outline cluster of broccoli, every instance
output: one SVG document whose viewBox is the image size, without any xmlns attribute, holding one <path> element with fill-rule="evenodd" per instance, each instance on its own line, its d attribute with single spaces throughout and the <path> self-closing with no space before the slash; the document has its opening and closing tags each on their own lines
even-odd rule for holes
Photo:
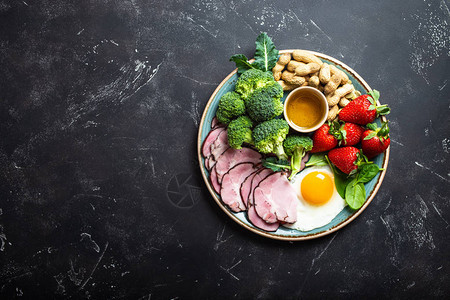
<svg viewBox="0 0 450 300">
<path fill-rule="evenodd" d="M 271 72 L 266 72 L 255 69 L 250 69 L 242 74 L 239 78 L 236 84 L 235 91 L 227 93 L 221 97 L 216 115 L 218 121 L 228 125 L 227 133 L 230 146 L 236 149 L 241 149 L 243 144 L 248 144 L 252 145 L 261 153 L 272 153 L 282 160 L 287 160 L 289 155 L 291 158 L 291 178 L 300 171 L 301 161 L 306 152 L 311 150 L 313 143 L 309 137 L 296 135 L 288 135 L 289 131 L 289 124 L 283 119 L 277 119 L 283 112 L 283 105 L 281 101 L 283 94 L 282 87 L 275 81 Z"/>
<path fill-rule="evenodd" d="M 282 87 L 275 81 L 271 72 L 266 72 L 256 69 L 250 69 L 242 74 L 239 78 L 236 84 L 235 91 L 227 93 L 221 97 L 216 114 L 218 121 L 228 125 L 228 140 L 231 147 L 240 149 L 244 143 L 254 145 L 261 153 L 269 153 L 270 151 L 266 150 L 267 146 L 261 147 L 259 145 L 261 135 L 256 136 L 253 132 L 252 128 L 256 125 L 255 130 L 261 127 L 265 128 L 279 122 L 285 122 L 283 125 L 287 129 L 285 134 L 276 139 L 282 142 L 286 136 L 288 128 L 288 124 L 285 121 L 264 123 L 272 120 L 282 114 L 283 110 L 283 105 L 281 101 L 283 94 Z M 259 143 L 254 143 L 256 139 Z M 271 137 L 269 139 L 277 140 Z M 272 148 L 277 148 L 273 145 Z"/>
<path fill-rule="evenodd" d="M 305 156 L 306 152 L 310 151 L 313 147 L 313 141 L 310 137 L 297 135 L 289 135 L 283 142 L 284 149 L 287 155 L 291 156 L 291 160 L 290 164 L 291 168 L 291 174 L 289 178 L 290 180 L 300 171 L 302 158 Z"/>
</svg>

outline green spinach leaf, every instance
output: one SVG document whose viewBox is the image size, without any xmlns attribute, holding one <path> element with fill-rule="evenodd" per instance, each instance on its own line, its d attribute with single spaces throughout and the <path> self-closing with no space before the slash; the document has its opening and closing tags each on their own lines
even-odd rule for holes
<svg viewBox="0 0 450 300">
<path fill-rule="evenodd" d="M 353 179 L 352 177 L 340 171 L 336 170 L 336 172 L 334 172 L 334 178 L 336 189 L 339 194 L 342 198 L 345 198 L 345 195 L 346 189 L 348 185 Z"/>
<path fill-rule="evenodd" d="M 346 188 L 345 193 L 345 199 L 350 208 L 354 209 L 358 209 L 364 204 L 365 200 L 365 188 L 363 183 L 359 183 L 357 182 L 357 178 L 354 178 L 353 180 L 349 182 Z"/>
<path fill-rule="evenodd" d="M 357 182 L 360 183 L 366 183 L 373 179 L 378 173 L 380 170 L 384 170 L 381 168 L 379 168 L 379 166 L 375 164 L 362 164 L 358 169 Z"/>
<path fill-rule="evenodd" d="M 346 188 L 349 182 L 351 182 L 354 178 L 354 176 L 350 176 L 342 172 L 336 168 L 334 166 L 329 160 L 327 156 L 325 154 L 325 158 L 332 171 L 334 175 L 334 181 L 336 189 L 340 196 L 345 199 L 345 196 Z"/>
</svg>

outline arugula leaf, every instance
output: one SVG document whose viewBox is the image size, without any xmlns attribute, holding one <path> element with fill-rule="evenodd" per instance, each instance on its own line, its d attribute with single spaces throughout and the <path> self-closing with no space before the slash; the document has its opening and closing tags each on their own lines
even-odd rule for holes
<svg viewBox="0 0 450 300">
<path fill-rule="evenodd" d="M 325 155 L 324 153 L 320 153 L 316 154 L 313 154 L 305 165 L 305 167 L 316 166 L 324 166 L 328 164 L 326 160 Z"/>
<path fill-rule="evenodd" d="M 358 169 L 357 182 L 360 183 L 366 183 L 373 179 L 378 173 L 380 171 L 384 169 L 380 168 L 379 167 L 379 166 L 375 164 L 362 164 Z"/>
<path fill-rule="evenodd" d="M 252 65 L 259 69 L 263 71 L 270 71 L 276 64 L 278 57 L 279 52 L 276 48 L 269 36 L 265 33 L 261 33 L 256 39 L 256 43 L 255 60 Z"/>
<path fill-rule="evenodd" d="M 364 204 L 366 195 L 365 188 L 363 183 L 359 183 L 357 182 L 357 178 L 355 178 L 351 181 L 350 181 L 346 188 L 345 193 L 345 199 L 350 208 L 354 209 L 358 209 Z"/>
<path fill-rule="evenodd" d="M 231 55 L 230 61 L 232 61 L 236 63 L 236 67 L 238 68 L 238 73 L 241 74 L 246 71 L 250 69 L 255 68 L 250 62 L 249 64 L 247 57 L 243 54 L 236 54 L 232 56 Z"/>
<path fill-rule="evenodd" d="M 287 170 L 291 170 L 290 162 L 286 160 L 277 159 L 276 157 L 268 157 L 270 158 L 263 159 L 262 163 L 264 167 L 268 168 L 275 172 L 278 172 Z"/>
</svg>

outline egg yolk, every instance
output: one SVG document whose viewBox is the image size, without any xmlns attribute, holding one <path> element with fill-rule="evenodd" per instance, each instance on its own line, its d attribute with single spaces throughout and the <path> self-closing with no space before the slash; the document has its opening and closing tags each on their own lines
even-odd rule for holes
<svg viewBox="0 0 450 300">
<path fill-rule="evenodd" d="M 314 171 L 306 175 L 303 179 L 301 183 L 301 193 L 304 200 L 311 204 L 316 205 L 320 205 L 324 204 L 330 200 L 333 194 L 334 190 L 334 184 L 332 178 L 326 173 L 318 171 Z"/>
</svg>

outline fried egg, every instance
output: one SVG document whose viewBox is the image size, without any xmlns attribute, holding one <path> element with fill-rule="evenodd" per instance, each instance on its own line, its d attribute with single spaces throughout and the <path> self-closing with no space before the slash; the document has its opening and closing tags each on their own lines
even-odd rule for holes
<svg viewBox="0 0 450 300">
<path fill-rule="evenodd" d="M 307 231 L 324 226 L 333 220 L 342 210 L 346 205 L 345 201 L 338 193 L 335 187 L 333 174 L 329 166 L 315 166 L 305 169 L 295 176 L 291 182 L 297 192 L 299 202 L 297 208 L 297 221 L 292 224 L 284 224 L 284 226 L 290 228 L 302 231 Z"/>
</svg>

